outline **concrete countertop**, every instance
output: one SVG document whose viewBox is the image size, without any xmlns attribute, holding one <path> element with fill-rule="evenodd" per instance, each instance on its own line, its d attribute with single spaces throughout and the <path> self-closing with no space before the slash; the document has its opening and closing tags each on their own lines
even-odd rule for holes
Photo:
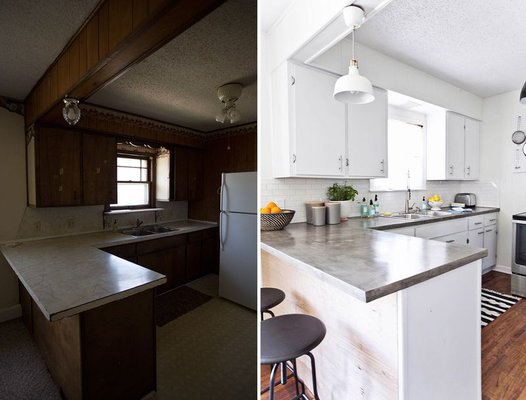
<svg viewBox="0 0 526 400">
<path fill-rule="evenodd" d="M 218 226 L 214 223 L 188 220 L 189 221 L 164 222 L 160 224 L 179 229 L 175 231 L 138 237 L 107 231 L 50 238 L 7 242 L 0 245 L 0 250 L 17 276 L 47 319 L 53 321 L 77 314 L 158 286 L 166 282 L 165 276 L 100 250 L 106 247 L 155 239 L 161 237 L 183 234 Z"/>
<path fill-rule="evenodd" d="M 336 287 L 363 301 L 368 302 L 422 282 L 484 257 L 488 254 L 487 250 L 461 245 L 452 244 L 391 233 L 382 230 L 437 222 L 496 212 L 501 209 L 477 207 L 472 213 L 466 214 L 428 218 L 415 221 L 389 217 L 378 217 L 369 219 L 355 218 L 337 225 L 315 226 L 299 223 L 289 225 L 284 230 L 261 232 L 261 249 L 294 264 L 297 268 L 315 275 L 319 279 L 330 282 Z"/>
</svg>

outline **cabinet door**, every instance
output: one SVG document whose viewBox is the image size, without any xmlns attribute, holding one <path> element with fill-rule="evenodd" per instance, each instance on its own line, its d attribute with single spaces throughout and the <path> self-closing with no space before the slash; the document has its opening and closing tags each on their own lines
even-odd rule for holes
<svg viewBox="0 0 526 400">
<path fill-rule="evenodd" d="M 139 254 L 137 258 L 138 258 L 138 264 L 152 270 L 162 274 L 166 276 L 167 280 L 165 284 L 156 287 L 156 293 L 159 294 L 164 292 L 174 287 L 173 278 L 173 274 L 171 273 L 172 257 L 172 253 L 170 249 L 159 251 L 146 254 Z"/>
<path fill-rule="evenodd" d="M 484 258 L 482 264 L 482 268 L 485 269 L 494 266 L 496 263 L 497 238 L 497 233 L 496 226 L 489 226 L 484 228 L 484 246 L 488 251 L 488 256 Z"/>
<path fill-rule="evenodd" d="M 464 136 L 464 125 L 465 117 L 454 113 L 448 112 L 446 116 L 446 179 L 451 180 L 464 180 L 464 155 L 465 151 Z"/>
<path fill-rule="evenodd" d="M 475 180 L 479 178 L 480 160 L 480 141 L 479 122 L 470 118 L 465 118 L 465 179 L 471 180 Z"/>
<path fill-rule="evenodd" d="M 294 93 L 294 119 L 293 126 L 294 133 L 293 169 L 296 175 L 327 176 L 344 176 L 345 136 L 346 136 L 345 105 L 333 99 L 333 93 L 336 77 L 326 73 L 302 67 L 295 65 L 292 89 Z"/>
<path fill-rule="evenodd" d="M 90 134 L 84 134 L 82 146 L 83 148 L 83 196 L 85 205 L 96 205 L 113 204 L 117 203 L 116 148 L 116 140 L 113 136 Z"/>
<path fill-rule="evenodd" d="M 201 276 L 202 266 L 202 232 L 199 232 L 188 233 L 188 241 L 186 249 L 186 281 L 191 281 L 196 279 Z"/>
<path fill-rule="evenodd" d="M 186 237 L 185 241 L 181 243 L 174 246 L 172 250 L 172 259 L 171 261 L 172 265 L 173 283 L 173 287 L 176 287 L 186 283 Z"/>
<path fill-rule="evenodd" d="M 175 150 L 175 200 L 188 200 L 188 149 L 181 147 L 176 147 Z"/>
<path fill-rule="evenodd" d="M 38 154 L 36 168 L 37 206 L 41 207 L 50 206 L 72 206 L 81 204 L 81 137 L 79 133 L 73 131 L 50 128 L 39 128 L 36 145 Z"/>
<path fill-rule="evenodd" d="M 348 124 L 347 139 L 348 155 L 346 159 L 347 171 L 347 175 L 351 177 L 387 177 L 387 125 L 388 111 L 387 91 L 379 88 L 374 88 L 375 100 L 371 103 L 360 105 L 348 105 Z"/>
<path fill-rule="evenodd" d="M 188 173 L 187 177 L 188 183 L 188 200 L 201 200 L 203 193 L 203 168 L 202 153 L 200 150 L 192 149 L 187 150 L 188 156 Z"/>
<path fill-rule="evenodd" d="M 133 244 L 126 244 L 120 245 L 104 248 L 102 250 L 108 253 L 112 254 L 116 256 L 132 262 L 137 263 L 137 259 L 136 244 L 132 243 Z"/>
<path fill-rule="evenodd" d="M 202 252 L 203 255 L 201 275 L 205 275 L 209 273 L 219 273 L 219 245 L 218 228 L 214 228 L 203 231 Z"/>
<path fill-rule="evenodd" d="M 483 248 L 484 248 L 484 228 L 479 228 L 481 229 L 471 230 L 468 233 L 469 245 L 474 247 Z"/>
</svg>

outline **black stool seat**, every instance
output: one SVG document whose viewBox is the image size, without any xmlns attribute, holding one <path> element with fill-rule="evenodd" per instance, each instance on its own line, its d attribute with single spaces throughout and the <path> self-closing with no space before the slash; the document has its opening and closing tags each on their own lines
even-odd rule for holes
<svg viewBox="0 0 526 400">
<path fill-rule="evenodd" d="M 274 364 L 297 358 L 308 353 L 318 345 L 324 339 L 326 332 L 325 325 L 318 319 L 310 315 L 298 314 L 287 314 L 265 320 L 261 322 L 261 364 Z"/>
<path fill-rule="evenodd" d="M 261 312 L 265 312 L 279 304 L 285 299 L 285 294 L 282 290 L 275 288 L 261 288 Z"/>
</svg>

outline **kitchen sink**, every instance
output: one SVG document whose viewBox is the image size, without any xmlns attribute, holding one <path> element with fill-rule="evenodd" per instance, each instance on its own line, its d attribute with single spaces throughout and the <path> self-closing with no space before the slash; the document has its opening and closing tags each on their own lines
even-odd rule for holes
<svg viewBox="0 0 526 400">
<path fill-rule="evenodd" d="M 417 214 L 411 213 L 399 213 L 397 214 L 392 214 L 391 217 L 396 218 L 402 218 L 412 220 L 416 220 L 429 217 L 426 215 Z"/>
<path fill-rule="evenodd" d="M 152 225 L 150 226 L 146 226 L 137 228 L 133 228 L 125 229 L 120 231 L 121 233 L 133 236 L 145 236 L 159 233 L 163 233 L 177 231 L 180 229 L 176 228 L 170 228 L 165 226 L 157 225 Z"/>
<path fill-rule="evenodd" d="M 447 211 L 427 211 L 425 214 L 426 216 L 435 217 L 447 216 L 452 215 L 451 212 Z"/>
</svg>

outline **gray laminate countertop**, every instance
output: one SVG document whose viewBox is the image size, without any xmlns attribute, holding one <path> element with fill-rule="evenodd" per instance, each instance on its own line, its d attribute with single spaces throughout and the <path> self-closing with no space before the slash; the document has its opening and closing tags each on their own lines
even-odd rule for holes
<svg viewBox="0 0 526 400">
<path fill-rule="evenodd" d="M 135 237 L 115 232 L 105 231 L 43 239 L 35 239 L 7 242 L 0 245 L 0 250 L 19 279 L 48 320 L 53 321 L 77 314 L 158 286 L 166 282 L 165 276 L 101 250 L 105 247 L 148 240 L 210 228 L 218 225 L 214 223 L 188 220 L 161 224 L 179 229 L 177 231 L 140 237 Z"/>
<path fill-rule="evenodd" d="M 266 251 L 325 281 L 329 281 L 335 286 L 351 294 L 365 303 L 427 280 L 484 257 L 488 254 L 487 250 L 463 245 L 453 244 L 390 233 L 388 229 L 419 225 L 484 214 L 499 212 L 500 208 L 478 207 L 471 213 L 467 214 L 429 218 L 413 221 L 397 218 L 377 217 L 369 219 L 353 218 L 338 225 L 314 226 L 303 223 L 291 224 L 281 231 L 261 232 L 261 249 Z"/>
</svg>

